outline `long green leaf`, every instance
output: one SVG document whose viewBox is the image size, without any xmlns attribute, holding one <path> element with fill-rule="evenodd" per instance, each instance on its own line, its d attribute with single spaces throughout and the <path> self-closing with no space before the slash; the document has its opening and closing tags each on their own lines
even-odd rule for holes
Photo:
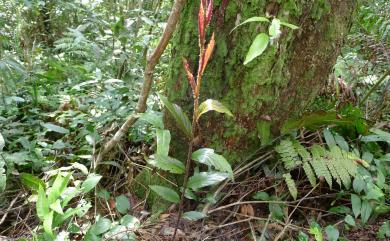
<svg viewBox="0 0 390 241">
<path fill-rule="evenodd" d="M 149 185 L 149 186 L 153 191 L 164 199 L 164 200 L 175 203 L 179 203 L 180 202 L 180 198 L 178 194 L 173 190 L 169 188 L 163 186 L 153 185 Z"/>
<path fill-rule="evenodd" d="M 198 111 L 197 118 L 198 119 L 204 114 L 210 111 L 215 111 L 221 113 L 223 113 L 229 116 L 233 116 L 233 115 L 228 108 L 218 101 L 210 99 L 208 99 L 200 104 Z"/>
<path fill-rule="evenodd" d="M 281 21 L 280 24 L 284 26 L 294 30 L 299 29 L 299 27 L 295 25 L 285 22 Z"/>
<path fill-rule="evenodd" d="M 245 59 L 244 64 L 245 65 L 246 65 L 254 59 L 259 56 L 264 52 L 268 45 L 269 41 L 269 37 L 268 35 L 264 33 L 260 33 L 255 39 L 250 47 Z"/>
<path fill-rule="evenodd" d="M 49 130 L 50 131 L 51 131 L 63 134 L 69 134 L 69 130 L 60 126 L 54 124 L 48 123 L 44 123 L 46 124 L 42 124 L 42 126 Z"/>
<path fill-rule="evenodd" d="M 53 232 L 52 228 L 53 220 L 54 211 L 50 211 L 49 213 L 44 216 L 43 222 L 43 226 L 45 233 L 50 234 L 48 235 L 53 236 Z"/>
<path fill-rule="evenodd" d="M 265 17 L 252 17 L 239 24 L 232 29 L 230 33 L 234 31 L 237 28 L 247 23 L 254 22 L 269 22 L 269 20 Z"/>
<path fill-rule="evenodd" d="M 38 217 L 39 217 L 42 221 L 47 214 L 48 216 L 49 210 L 49 204 L 47 200 L 46 194 L 44 188 L 41 186 L 39 186 L 38 191 L 38 196 L 36 204 L 36 208 Z"/>
<path fill-rule="evenodd" d="M 162 115 L 160 112 L 148 112 L 140 114 L 140 118 L 139 119 L 147 122 L 153 125 L 154 127 L 162 129 L 164 128 L 163 120 Z"/>
<path fill-rule="evenodd" d="M 229 175 L 228 173 L 214 172 L 201 172 L 195 174 L 191 177 L 189 179 L 188 183 L 188 187 L 195 190 L 199 189 L 203 187 L 214 185 L 226 179 Z"/>
<path fill-rule="evenodd" d="M 192 136 L 192 127 L 191 122 L 190 122 L 188 117 L 178 105 L 174 104 L 171 103 L 165 96 L 159 95 L 160 98 L 164 105 L 170 113 L 178 125 L 178 126 L 183 133 L 184 133 L 187 138 L 191 138 Z"/>
<path fill-rule="evenodd" d="M 45 183 L 40 179 L 31 174 L 27 173 L 21 173 L 20 175 L 22 183 L 32 190 L 38 191 L 39 187 L 40 186 L 44 188 L 45 187 Z"/>
<path fill-rule="evenodd" d="M 98 183 L 102 177 L 101 175 L 97 175 L 97 174 L 92 173 L 90 174 L 89 174 L 86 180 L 82 183 L 81 187 L 83 192 L 86 193 L 87 193 L 93 189 Z"/>
<path fill-rule="evenodd" d="M 194 211 L 189 211 L 191 212 L 187 212 L 183 214 L 183 218 L 188 220 L 191 221 L 196 221 L 204 218 L 208 216 L 202 212 Z"/>
<path fill-rule="evenodd" d="M 206 148 L 202 148 L 192 153 L 192 158 L 193 160 L 206 165 L 214 167 L 216 170 L 228 173 L 230 178 L 233 178 L 233 172 L 231 166 L 227 160 L 221 155 L 216 154 L 213 149 Z"/>
<path fill-rule="evenodd" d="M 157 131 L 156 129 L 157 143 L 157 154 L 163 156 L 168 156 L 169 151 L 169 147 L 171 139 L 170 131 L 168 130 L 164 130 L 158 129 Z"/>
<path fill-rule="evenodd" d="M 149 159 L 148 162 L 151 165 L 166 171 L 168 171 L 175 174 L 180 174 L 184 173 L 185 167 L 183 163 L 176 159 L 168 156 L 164 156 L 156 154 L 155 153 L 154 158 Z"/>
<path fill-rule="evenodd" d="M 55 202 L 55 201 L 63 192 L 67 186 L 72 175 L 72 173 L 58 173 L 58 174 L 53 184 L 50 192 L 48 195 L 48 199 L 49 205 Z M 65 177 L 62 175 L 66 175 Z"/>
</svg>

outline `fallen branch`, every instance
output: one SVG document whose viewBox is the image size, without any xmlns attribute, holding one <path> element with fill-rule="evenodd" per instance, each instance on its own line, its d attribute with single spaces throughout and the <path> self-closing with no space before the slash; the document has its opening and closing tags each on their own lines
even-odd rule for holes
<svg viewBox="0 0 390 241">
<path fill-rule="evenodd" d="M 141 92 L 137 104 L 136 108 L 134 113 L 127 117 L 126 121 L 110 140 L 104 145 L 102 149 L 99 153 L 96 159 L 97 164 L 101 162 L 105 155 L 109 152 L 119 143 L 123 136 L 127 133 L 131 126 L 135 123 L 138 118 L 138 114 L 145 112 L 147 107 L 147 100 L 152 85 L 153 79 L 153 74 L 154 70 L 167 46 L 169 41 L 171 38 L 176 26 L 180 16 L 180 13 L 186 1 L 187 0 L 175 0 L 162 37 L 159 43 L 156 48 L 151 55 L 147 57 L 147 60 L 144 72 L 144 80 Z"/>
</svg>

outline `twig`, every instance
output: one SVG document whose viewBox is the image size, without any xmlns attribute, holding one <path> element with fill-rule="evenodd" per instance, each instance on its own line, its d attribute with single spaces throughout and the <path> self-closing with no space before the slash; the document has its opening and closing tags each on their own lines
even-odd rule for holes
<svg viewBox="0 0 390 241">
<path fill-rule="evenodd" d="M 101 162 L 106 154 L 110 152 L 120 141 L 125 134 L 127 133 L 131 126 L 135 123 L 138 118 L 138 114 L 145 112 L 147 107 L 147 101 L 153 80 L 153 74 L 155 67 L 159 61 L 161 56 L 167 47 L 168 43 L 172 36 L 180 16 L 181 11 L 186 1 L 187 0 L 176 0 L 173 5 L 170 15 L 168 19 L 167 24 L 162 37 L 159 43 L 156 48 L 150 56 L 148 56 L 144 73 L 144 80 L 141 92 L 137 104 L 136 108 L 134 113 L 127 117 L 127 119 L 121 127 L 115 134 L 103 147 L 96 159 L 97 164 Z"/>
<path fill-rule="evenodd" d="M 9 206 L 3 216 L 1 220 L 0 221 L 0 225 L 3 223 L 8 215 L 8 214 L 12 207 L 15 203 L 19 197 L 20 195 L 19 193 L 11 202 Z"/>
</svg>

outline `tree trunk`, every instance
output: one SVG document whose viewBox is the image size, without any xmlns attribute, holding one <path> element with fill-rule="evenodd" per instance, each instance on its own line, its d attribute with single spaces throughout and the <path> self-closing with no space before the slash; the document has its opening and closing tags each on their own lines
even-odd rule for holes
<svg viewBox="0 0 390 241">
<path fill-rule="evenodd" d="M 271 1 L 261 0 L 215 0 L 214 5 L 214 12 L 212 28 L 216 35 L 216 50 L 205 73 L 201 94 L 202 101 L 209 98 L 219 100 L 231 110 L 235 117 L 230 118 L 215 114 L 208 114 L 208 118 L 201 120 L 203 145 L 211 146 L 217 150 L 224 151 L 233 162 L 256 150 L 261 144 L 258 136 L 265 136 L 270 126 L 275 134 L 285 120 L 297 116 L 304 111 L 306 106 L 310 104 L 326 83 L 341 49 L 344 38 L 349 31 L 356 0 L 318 0 L 314 1 L 294 0 Z M 172 51 L 171 75 L 167 83 L 167 94 L 170 100 L 180 105 L 189 112 L 191 108 L 191 93 L 182 64 L 183 56 L 188 59 L 193 70 L 197 69 L 198 44 L 197 13 L 200 1 L 189 1 L 182 13 L 181 21 L 173 42 Z M 266 12 L 282 20 L 299 26 L 300 30 L 292 30 L 282 26 L 282 34 L 277 44 L 270 45 L 264 53 L 246 66 L 243 65 L 246 54 L 257 33 L 268 31 L 267 24 L 251 23 L 240 27 L 230 34 L 231 30 L 239 23 L 253 16 L 265 16 Z M 183 145 L 177 140 L 175 150 L 183 149 Z M 176 132 L 177 137 L 181 134 Z"/>
</svg>

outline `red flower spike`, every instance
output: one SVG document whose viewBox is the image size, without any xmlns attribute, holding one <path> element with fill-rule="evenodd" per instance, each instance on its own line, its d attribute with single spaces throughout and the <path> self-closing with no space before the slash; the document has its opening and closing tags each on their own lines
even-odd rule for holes
<svg viewBox="0 0 390 241">
<path fill-rule="evenodd" d="M 204 6 L 208 5 L 207 4 L 207 0 L 201 0 L 201 4 Z"/>
<path fill-rule="evenodd" d="M 191 86 L 193 93 L 194 95 L 196 88 L 196 84 L 195 79 L 192 73 L 191 72 L 190 67 L 187 60 L 184 57 L 183 59 L 183 63 L 187 76 L 189 82 Z"/>
<path fill-rule="evenodd" d="M 210 23 L 212 18 L 213 12 L 213 0 L 210 0 L 206 13 L 206 25 L 207 27 Z"/>
<path fill-rule="evenodd" d="M 202 47 L 204 46 L 205 38 L 205 15 L 203 1 L 202 1 L 200 5 L 200 7 L 198 16 L 198 20 L 199 36 L 200 47 Z"/>
<path fill-rule="evenodd" d="M 202 66 L 201 73 L 203 74 L 204 71 L 207 65 L 209 60 L 212 55 L 215 46 L 215 42 L 214 33 L 213 33 L 210 41 L 204 54 L 204 57 L 202 62 Z"/>
</svg>

